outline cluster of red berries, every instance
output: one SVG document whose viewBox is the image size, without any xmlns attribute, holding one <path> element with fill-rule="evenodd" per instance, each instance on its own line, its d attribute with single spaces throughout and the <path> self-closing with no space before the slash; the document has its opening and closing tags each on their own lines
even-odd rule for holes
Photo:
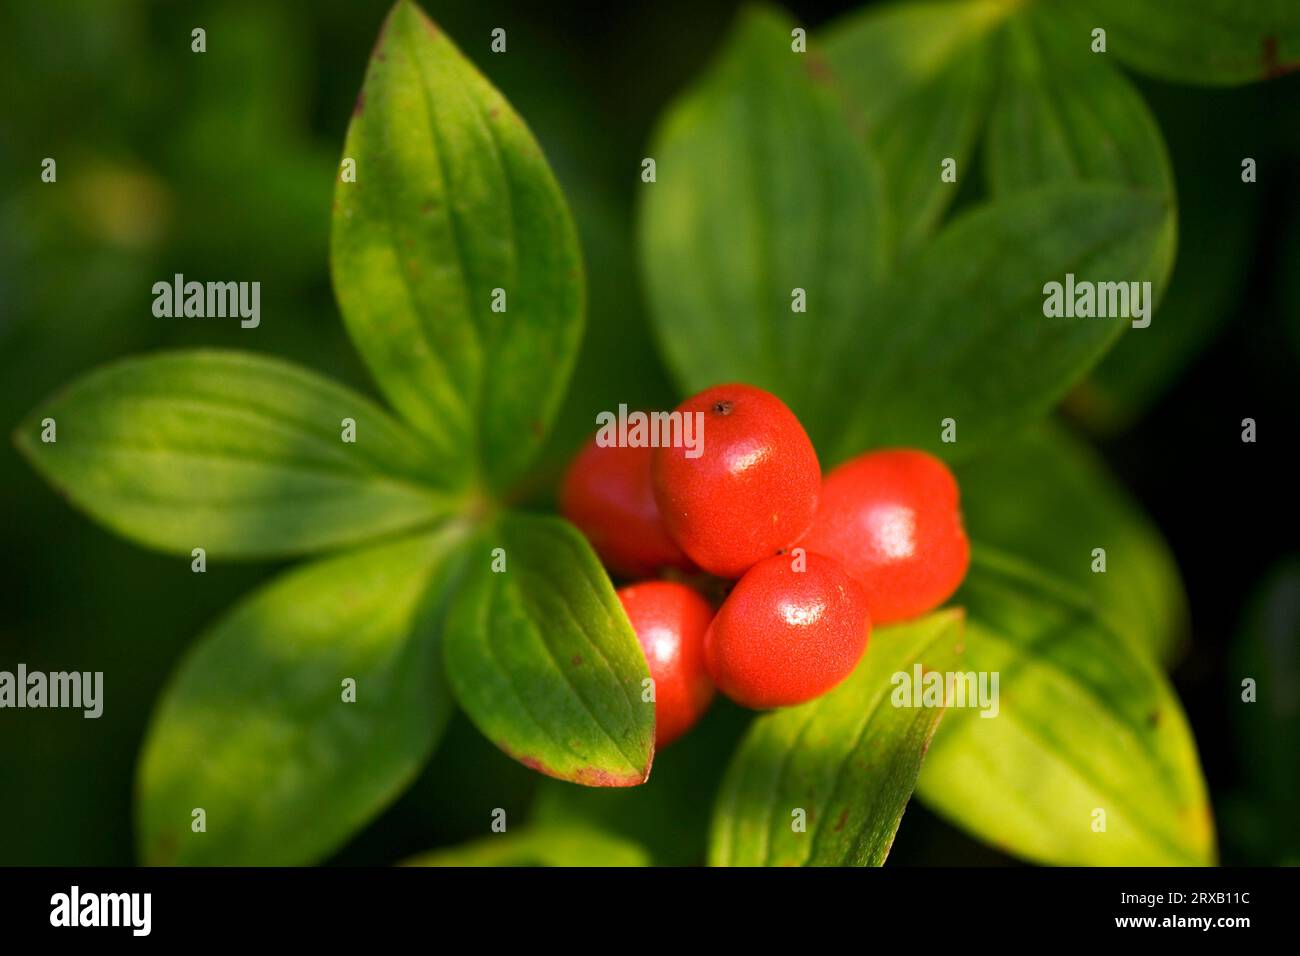
<svg viewBox="0 0 1300 956">
<path fill-rule="evenodd" d="M 954 477 L 939 459 L 917 450 L 884 450 L 864 454 L 836 468 L 823 480 L 815 450 L 795 414 L 773 394 L 741 383 L 713 387 L 681 403 L 676 412 L 703 415 L 703 451 L 692 458 L 683 447 L 585 446 L 569 468 L 561 490 L 560 509 L 587 537 L 613 574 L 635 580 L 675 568 L 677 580 L 647 580 L 617 591 L 644 651 L 655 684 L 658 746 L 682 735 L 708 708 L 715 687 L 741 705 L 761 709 L 800 704 L 832 689 L 854 669 L 865 652 L 871 625 L 915 617 L 951 597 L 966 573 L 969 556 Z M 709 601 L 681 580 L 704 574 L 736 581 L 716 611 Z"/>
</svg>

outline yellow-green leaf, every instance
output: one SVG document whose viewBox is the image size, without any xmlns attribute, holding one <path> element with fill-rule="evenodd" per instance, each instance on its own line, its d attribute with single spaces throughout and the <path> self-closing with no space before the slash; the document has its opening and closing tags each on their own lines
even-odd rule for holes
<svg viewBox="0 0 1300 956">
<path fill-rule="evenodd" d="M 82 377 L 32 412 L 14 434 L 18 447 L 51 483 L 99 522 L 137 543 L 184 556 L 201 547 L 209 557 L 259 557 L 291 555 L 350 544 L 443 521 L 465 500 L 442 461 L 414 434 L 369 399 L 295 365 L 241 351 L 193 350 L 122 360 Z"/>
<path fill-rule="evenodd" d="M 141 861 L 151 864 L 296 865 L 319 862 L 399 795 L 428 757 L 450 714 L 450 696 L 441 675 L 437 628 L 453 555 L 466 532 L 451 526 L 437 534 L 417 536 L 309 564 L 283 575 L 239 604 L 195 645 L 171 680 L 151 721 L 138 772 L 137 828 Z"/>
<path fill-rule="evenodd" d="M 924 803 L 973 835 L 1005 851 L 1039 863 L 1073 865 L 1203 865 L 1215 862 L 1214 825 L 1195 745 L 1180 704 L 1160 669 L 1113 631 L 1082 594 L 1012 559 L 985 550 L 978 553 L 958 598 L 967 608 L 964 668 L 998 675 L 999 697 L 996 717 L 971 710 L 950 710 L 934 739 L 916 790 Z"/>
<path fill-rule="evenodd" d="M 529 825 L 519 830 L 485 837 L 470 843 L 426 852 L 403 862 L 404 866 L 437 867 L 643 867 L 649 865 L 649 857 L 645 850 L 628 840 L 590 827 L 555 825 Z"/>
<path fill-rule="evenodd" d="M 733 758 L 715 805 L 709 860 L 714 866 L 879 865 L 884 862 L 913 789 L 926 749 L 943 713 L 941 708 L 898 705 L 896 691 L 917 672 L 955 672 L 960 658 L 962 611 L 948 610 L 915 621 L 879 629 L 872 636 L 862 662 L 843 684 L 815 701 L 758 717 Z"/>
</svg>

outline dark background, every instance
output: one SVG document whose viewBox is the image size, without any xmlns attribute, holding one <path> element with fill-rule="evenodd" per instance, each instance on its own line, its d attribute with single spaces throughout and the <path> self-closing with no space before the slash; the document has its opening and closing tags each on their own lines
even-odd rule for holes
<svg viewBox="0 0 1300 956">
<path fill-rule="evenodd" d="M 387 2 L 32 2 L 8 3 L 0 14 L 0 420 L 6 431 L 53 389 L 104 360 L 161 347 L 222 346 L 280 355 L 373 392 L 337 318 L 327 267 L 330 199 L 344 132 Z M 1300 848 L 1289 800 L 1300 756 L 1273 727 L 1235 722 L 1238 680 L 1260 646 L 1293 669 L 1274 675 L 1299 696 L 1296 572 L 1284 577 L 1261 626 L 1276 643 L 1260 645 L 1251 609 L 1281 562 L 1300 555 L 1295 504 L 1300 324 L 1300 75 L 1241 89 L 1209 90 L 1138 80 L 1167 138 L 1181 199 L 1180 263 L 1158 323 L 1188 318 L 1164 356 L 1114 355 L 1065 406 L 1162 529 L 1180 565 L 1191 607 L 1191 634 L 1173 678 L 1191 720 L 1212 794 L 1224 862 L 1281 862 Z M 276 564 L 211 565 L 194 576 L 187 560 L 149 554 L 95 527 L 42 483 L 6 442 L 0 453 L 0 669 L 105 671 L 105 714 L 95 722 L 69 711 L 0 711 L 0 864 L 120 864 L 132 862 L 131 791 L 136 757 L 152 703 L 182 650 L 228 605 L 276 571 Z M 496 83 L 538 134 L 568 195 L 581 231 L 591 284 L 590 326 L 574 389 L 534 488 L 544 502 L 559 466 L 589 427 L 591 406 L 672 404 L 674 394 L 650 344 L 633 256 L 632 205 L 642 158 L 657 116 L 717 49 L 736 5 L 690 0 L 613 3 L 429 2 L 423 6 Z M 405 797 L 336 857 L 339 863 L 388 863 L 419 850 L 482 835 L 494 806 L 525 818 L 537 777 L 498 753 L 458 716 L 434 761 Z M 150 286 L 174 274 L 262 281 L 262 326 L 154 319 Z M 1010 863 L 911 804 L 889 863 Z M 719 707 L 700 732 L 696 750 L 661 756 L 655 771 L 686 776 L 700 766 L 698 803 L 707 805 L 712 748 L 723 753 L 742 723 L 734 709 Z M 796 2 L 785 6 L 811 29 L 860 4 Z M 508 30 L 508 54 L 488 53 L 489 33 L 497 25 Z M 1240 184 L 1240 160 L 1258 159 L 1259 183 Z M 40 184 L 40 162 L 58 159 L 58 185 Z M 190 53 L 190 29 L 206 28 L 208 53 Z M 1244 416 L 1258 420 L 1258 443 L 1239 441 Z M 699 825 L 667 816 L 688 845 Z"/>
</svg>

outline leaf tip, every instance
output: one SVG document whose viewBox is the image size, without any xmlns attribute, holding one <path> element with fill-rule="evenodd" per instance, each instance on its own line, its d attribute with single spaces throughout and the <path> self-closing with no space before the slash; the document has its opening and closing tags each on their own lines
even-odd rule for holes
<svg viewBox="0 0 1300 956">
<path fill-rule="evenodd" d="M 415 0 L 397 0 L 386 17 L 380 32 L 380 39 L 377 48 L 381 46 L 391 27 L 398 16 L 412 17 L 435 39 L 439 37 L 439 29 L 436 24 Z"/>
<path fill-rule="evenodd" d="M 501 745 L 497 745 L 510 756 L 526 767 L 544 775 L 562 781 L 592 788 L 624 788 L 638 786 L 647 782 L 650 776 L 654 753 L 652 745 L 643 770 L 638 771 L 613 770 L 601 767 L 583 766 L 575 769 L 559 770 L 550 766 L 538 758 L 515 753 Z"/>
<path fill-rule="evenodd" d="M 573 776 L 572 781 L 584 786 L 599 788 L 624 788 L 642 785 L 648 781 L 650 774 L 650 766 L 648 763 L 643 771 L 628 773 L 614 772 L 598 768 L 579 768 Z"/>
<path fill-rule="evenodd" d="M 410 0 L 396 0 L 384 18 L 370 56 L 370 61 L 384 61 L 386 57 L 385 51 L 391 33 L 401 17 L 412 16 L 422 23 L 432 36 L 437 37 L 438 33 L 436 26 L 418 5 Z M 358 115 L 361 109 L 360 97 L 352 115 Z"/>
</svg>

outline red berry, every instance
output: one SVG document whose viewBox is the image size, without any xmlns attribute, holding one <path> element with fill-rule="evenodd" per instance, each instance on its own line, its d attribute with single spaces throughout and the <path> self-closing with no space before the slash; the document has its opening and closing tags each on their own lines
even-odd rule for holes
<svg viewBox="0 0 1300 956">
<path fill-rule="evenodd" d="M 701 454 L 692 458 L 685 447 L 657 447 L 653 460 L 654 491 L 669 534 L 699 567 L 721 577 L 737 578 L 757 562 L 793 545 L 810 527 L 816 508 L 820 483 L 820 469 L 814 448 L 799 421 L 785 404 L 765 390 L 732 383 L 708 389 L 683 402 L 676 410 L 684 415 L 703 413 Z"/>
<path fill-rule="evenodd" d="M 902 449 L 866 453 L 834 469 L 824 481 L 818 514 L 801 547 L 837 558 L 863 588 L 873 621 L 878 624 L 914 617 L 937 607 L 953 594 L 965 576 L 969 561 L 969 543 L 962 524 L 957 483 L 942 461 L 924 452 Z"/>
<path fill-rule="evenodd" d="M 723 693 L 744 706 L 761 709 L 797 704 L 824 694 L 851 673 L 863 655 L 871 629 L 864 593 L 847 573 L 834 559 L 809 551 L 802 556 L 804 570 L 798 570 L 799 555 L 773 556 L 755 565 L 739 581 L 718 612 L 705 638 L 705 660 L 710 677 Z"/>
<path fill-rule="evenodd" d="M 713 616 L 712 608 L 699 594 L 682 584 L 663 581 L 652 581 L 623 587 L 617 594 L 630 620 L 646 658 L 655 689 L 656 747 L 662 747 L 676 739 L 692 726 L 708 708 L 715 691 L 704 668 L 703 639 Z"/>
<path fill-rule="evenodd" d="M 582 531 L 605 564 L 614 572 L 625 577 L 645 577 L 666 566 L 695 570 L 690 562 L 668 535 L 651 487 L 651 447 L 599 446 L 593 437 L 570 464 L 560 490 L 560 511 Z"/>
</svg>

